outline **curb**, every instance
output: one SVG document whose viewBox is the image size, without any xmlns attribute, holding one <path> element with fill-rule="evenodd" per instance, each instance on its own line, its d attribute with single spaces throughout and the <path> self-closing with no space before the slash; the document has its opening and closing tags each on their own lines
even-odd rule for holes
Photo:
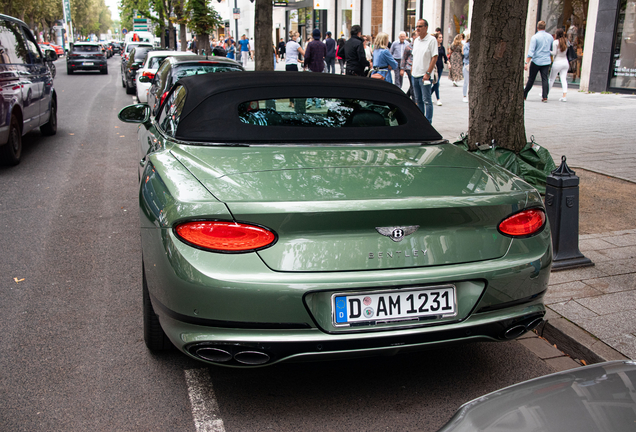
<svg viewBox="0 0 636 432">
<path fill-rule="evenodd" d="M 558 347 L 557 348 L 572 358 L 583 360 L 588 364 L 596 363 L 613 360 L 628 360 L 630 359 L 609 346 L 591 334 L 566 319 L 557 313 L 547 308 L 544 324 L 539 327 L 535 330 L 539 335 Z"/>
</svg>

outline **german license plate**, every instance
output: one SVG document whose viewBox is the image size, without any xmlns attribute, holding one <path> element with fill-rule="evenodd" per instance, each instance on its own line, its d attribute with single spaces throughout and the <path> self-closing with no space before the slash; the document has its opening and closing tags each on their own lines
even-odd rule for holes
<svg viewBox="0 0 636 432">
<path fill-rule="evenodd" d="M 422 318 L 442 318 L 456 315 L 457 311 L 455 285 L 446 285 L 433 287 L 369 292 L 345 293 L 332 295 L 332 313 L 334 325 L 338 327 L 344 326 L 372 324 L 411 320 L 418 321 Z"/>
<path fill-rule="evenodd" d="M 91 66 L 95 64 L 92 62 L 83 62 L 83 65 L 88 66 L 90 65 Z"/>
</svg>

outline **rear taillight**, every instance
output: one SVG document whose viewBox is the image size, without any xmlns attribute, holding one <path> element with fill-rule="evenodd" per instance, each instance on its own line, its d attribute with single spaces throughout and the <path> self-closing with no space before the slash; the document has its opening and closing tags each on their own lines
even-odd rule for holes
<svg viewBox="0 0 636 432">
<path fill-rule="evenodd" d="M 165 92 L 164 92 L 160 99 L 160 104 L 158 105 L 162 105 L 164 100 L 168 93 L 168 91 L 167 91 Z"/>
<path fill-rule="evenodd" d="M 532 209 L 524 210 L 508 217 L 501 222 L 498 227 L 499 230 L 502 234 L 513 237 L 526 237 L 531 236 L 539 232 L 545 224 L 546 218 L 545 211 L 544 213 L 543 209 L 536 208 Z"/>
<path fill-rule="evenodd" d="M 272 245 L 276 240 L 276 235 L 267 229 L 258 226 L 233 222 L 219 221 L 191 221 L 177 225 L 174 230 L 177 236 L 183 241 L 195 247 L 211 251 L 220 252 L 249 252 L 259 250 Z"/>
<path fill-rule="evenodd" d="M 150 80 L 154 79 L 155 73 L 150 72 L 146 71 L 145 70 L 142 74 L 142 76 L 148 77 Z"/>
</svg>

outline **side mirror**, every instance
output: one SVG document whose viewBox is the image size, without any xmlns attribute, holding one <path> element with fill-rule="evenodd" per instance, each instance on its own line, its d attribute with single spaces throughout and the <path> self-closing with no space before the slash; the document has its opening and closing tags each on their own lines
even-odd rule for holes
<svg viewBox="0 0 636 432">
<path fill-rule="evenodd" d="M 150 114 L 150 109 L 148 105 L 144 104 L 136 104 L 125 107 L 119 112 L 118 117 L 122 122 L 131 123 L 144 123 L 149 120 Z"/>
<path fill-rule="evenodd" d="M 57 55 L 55 51 L 47 50 L 46 53 L 46 59 L 50 61 L 56 61 L 57 59 Z"/>
<path fill-rule="evenodd" d="M 151 81 L 151 79 L 147 76 L 141 75 L 143 76 L 139 76 L 138 81 L 138 82 L 145 83 L 150 83 Z"/>
</svg>

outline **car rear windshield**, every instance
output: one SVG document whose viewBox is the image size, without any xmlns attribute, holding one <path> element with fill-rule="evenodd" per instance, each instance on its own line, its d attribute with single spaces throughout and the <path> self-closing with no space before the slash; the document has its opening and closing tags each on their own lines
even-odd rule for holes
<svg viewBox="0 0 636 432">
<path fill-rule="evenodd" d="M 73 52 L 101 52 L 101 47 L 94 45 L 75 45 L 73 48 Z"/>
<path fill-rule="evenodd" d="M 174 72 L 176 80 L 186 77 L 196 75 L 201 75 L 210 73 L 227 72 L 239 72 L 243 70 L 238 66 L 222 64 L 189 64 L 176 67 Z"/>
<path fill-rule="evenodd" d="M 158 69 L 161 63 L 167 56 L 160 56 L 156 57 L 151 57 L 150 60 L 148 67 L 148 69 Z"/>
<path fill-rule="evenodd" d="M 137 62 L 143 61 L 146 55 L 152 48 L 150 47 L 137 47 L 135 50 L 134 60 Z"/>
<path fill-rule="evenodd" d="M 292 126 L 330 128 L 353 127 L 390 127 L 402 125 L 406 122 L 405 116 L 396 106 L 386 103 L 355 99 L 325 98 L 284 98 L 263 100 L 247 101 L 238 105 L 239 118 L 243 123 L 261 126 Z"/>
</svg>

